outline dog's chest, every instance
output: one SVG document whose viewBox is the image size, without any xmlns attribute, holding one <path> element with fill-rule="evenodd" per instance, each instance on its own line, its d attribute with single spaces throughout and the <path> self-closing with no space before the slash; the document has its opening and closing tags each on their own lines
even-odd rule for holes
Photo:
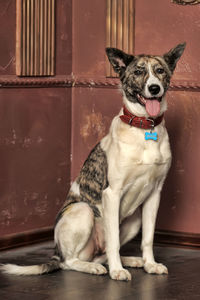
<svg viewBox="0 0 200 300">
<path fill-rule="evenodd" d="M 145 141 L 144 136 L 144 130 L 131 130 L 127 131 L 123 128 L 119 130 L 115 130 L 116 134 L 115 136 L 110 134 L 102 140 L 102 146 L 107 155 L 108 165 L 108 181 L 114 189 L 118 189 L 120 186 L 121 194 L 121 203 L 120 214 L 122 219 L 132 214 L 138 206 L 140 206 L 151 194 L 165 178 L 171 163 L 171 154 L 168 137 L 166 129 L 162 126 L 158 130 L 159 141 Z"/>
<path fill-rule="evenodd" d="M 144 173 L 149 172 L 153 169 L 158 170 L 158 166 L 168 164 L 171 159 L 171 154 L 168 136 L 166 129 L 162 127 L 158 129 L 158 134 L 159 138 L 157 142 L 152 140 L 146 141 L 144 137 L 144 130 L 137 129 L 129 130 L 118 130 L 116 136 L 109 134 L 102 140 L 101 145 L 106 154 L 109 168 L 108 180 L 115 181 L 115 177 L 119 178 L 123 181 L 123 185 L 125 185 L 132 181 L 137 177 L 142 175 Z"/>
<path fill-rule="evenodd" d="M 169 163 L 164 164 L 156 164 L 136 165 L 134 166 L 133 175 L 128 177 L 126 180 L 126 185 L 125 183 L 122 192 L 120 211 L 120 219 L 122 220 L 127 217 L 133 214 L 133 213 L 155 190 L 159 188 L 159 186 L 162 182 L 166 175 L 169 168 Z"/>
<path fill-rule="evenodd" d="M 133 151 L 133 148 L 127 149 L 123 155 L 119 164 L 122 163 L 120 169 L 125 171 L 122 171 L 123 181 L 122 194 L 120 214 L 122 219 L 132 214 L 136 209 L 139 206 L 152 194 L 154 190 L 158 188 L 160 184 L 166 176 L 170 165 L 171 159 L 171 155 L 170 151 L 169 146 L 165 141 L 160 142 L 149 141 L 145 141 L 143 145 L 138 151 Z M 137 152 L 137 157 L 134 156 Z"/>
<path fill-rule="evenodd" d="M 119 157 L 117 158 L 122 161 L 120 162 L 125 168 L 129 166 L 132 168 L 130 169 L 132 169 L 134 165 L 148 165 L 161 164 L 166 163 L 166 162 L 169 158 L 169 156 L 171 156 L 169 148 L 167 143 L 165 142 L 161 142 L 161 143 L 153 141 L 143 141 L 139 143 L 138 144 L 136 140 L 132 145 L 121 145 L 120 153 L 121 152 Z"/>
</svg>

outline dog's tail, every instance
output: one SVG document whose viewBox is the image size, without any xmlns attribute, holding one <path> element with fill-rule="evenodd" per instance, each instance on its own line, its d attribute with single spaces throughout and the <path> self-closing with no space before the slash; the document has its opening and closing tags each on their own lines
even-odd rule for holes
<svg viewBox="0 0 200 300">
<path fill-rule="evenodd" d="M 60 269 L 60 260 L 56 259 L 54 257 L 48 262 L 43 264 L 26 266 L 21 266 L 13 264 L 5 264 L 0 266 L 0 269 L 3 273 L 15 275 L 41 275 L 47 273 L 54 272 L 52 271 Z"/>
</svg>

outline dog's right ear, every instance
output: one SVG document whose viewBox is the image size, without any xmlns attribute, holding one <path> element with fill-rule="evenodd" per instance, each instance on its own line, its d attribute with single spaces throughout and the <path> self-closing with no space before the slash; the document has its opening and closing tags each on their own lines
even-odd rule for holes
<svg viewBox="0 0 200 300">
<path fill-rule="evenodd" d="M 106 53 L 111 64 L 115 72 L 121 75 L 125 70 L 126 68 L 131 62 L 134 58 L 134 56 L 127 54 L 124 52 L 116 48 L 106 48 Z"/>
</svg>

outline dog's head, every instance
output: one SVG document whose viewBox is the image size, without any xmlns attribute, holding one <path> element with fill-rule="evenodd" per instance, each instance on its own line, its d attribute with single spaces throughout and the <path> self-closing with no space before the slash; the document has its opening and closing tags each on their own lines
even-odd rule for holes
<svg viewBox="0 0 200 300">
<path fill-rule="evenodd" d="M 185 43 L 178 45 L 162 56 L 144 55 L 139 55 L 135 56 L 127 54 L 119 49 L 113 48 L 106 48 L 106 52 L 109 60 L 115 72 L 119 74 L 122 85 L 122 88 L 126 99 L 129 103 L 135 103 L 141 113 L 148 116 L 155 117 L 162 113 L 164 109 L 162 108 L 164 101 L 164 96 L 169 86 L 171 77 L 175 69 L 177 62 L 181 56 L 185 48 Z"/>
</svg>

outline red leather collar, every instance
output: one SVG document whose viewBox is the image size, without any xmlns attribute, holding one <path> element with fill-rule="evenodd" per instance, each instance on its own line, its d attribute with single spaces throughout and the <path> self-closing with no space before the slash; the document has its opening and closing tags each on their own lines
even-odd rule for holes
<svg viewBox="0 0 200 300">
<path fill-rule="evenodd" d="M 140 117 L 136 116 L 129 112 L 125 106 L 124 105 L 123 110 L 124 115 L 121 115 L 120 118 L 123 122 L 130 125 L 138 128 L 147 129 L 153 129 L 153 128 L 161 123 L 163 119 L 164 114 L 163 114 L 155 119 L 151 118 Z"/>
</svg>

